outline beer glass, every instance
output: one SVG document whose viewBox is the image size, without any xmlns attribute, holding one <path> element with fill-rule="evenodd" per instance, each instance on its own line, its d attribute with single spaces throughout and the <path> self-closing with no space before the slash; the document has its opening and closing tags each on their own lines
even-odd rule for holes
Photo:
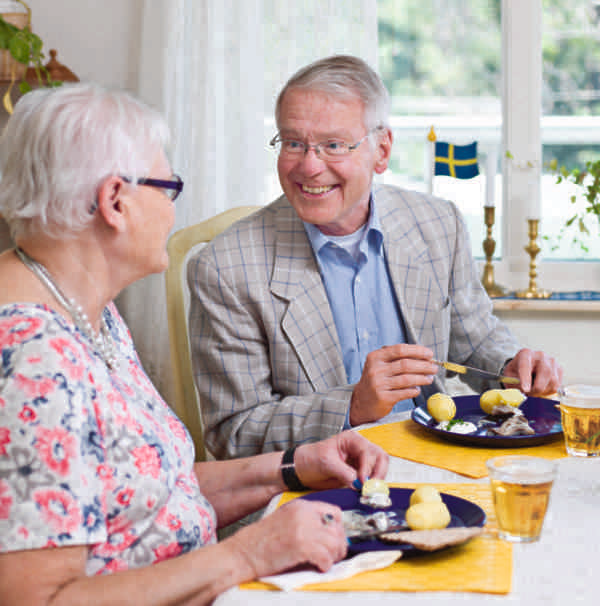
<svg viewBox="0 0 600 606">
<path fill-rule="evenodd" d="M 561 419 L 567 453 L 572 456 L 589 457 L 600 456 L 600 381 L 596 383 L 579 383 L 562 386 L 558 391 L 558 396 L 560 401 Z"/>
<path fill-rule="evenodd" d="M 499 530 L 499 537 L 514 542 L 532 542 L 539 540 L 550 496 L 551 489 L 556 473 L 556 463 L 547 459 L 529 456 L 508 455 L 493 458 L 486 462 L 489 472 L 492 493 Z"/>
</svg>

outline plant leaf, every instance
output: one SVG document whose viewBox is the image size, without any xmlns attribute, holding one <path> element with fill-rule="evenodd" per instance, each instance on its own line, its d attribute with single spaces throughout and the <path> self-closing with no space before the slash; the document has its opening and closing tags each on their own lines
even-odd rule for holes
<svg viewBox="0 0 600 606">
<path fill-rule="evenodd" d="M 30 47 L 26 40 L 19 36 L 14 36 L 16 37 L 12 38 L 9 44 L 9 50 L 13 58 L 17 61 L 23 64 L 28 65 L 30 58 Z"/>
</svg>

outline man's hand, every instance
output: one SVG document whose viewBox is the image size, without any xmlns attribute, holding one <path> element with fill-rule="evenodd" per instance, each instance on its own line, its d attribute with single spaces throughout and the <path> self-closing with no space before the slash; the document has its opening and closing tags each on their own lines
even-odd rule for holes
<svg viewBox="0 0 600 606">
<path fill-rule="evenodd" d="M 411 344 L 399 344 L 384 347 L 368 354 L 361 378 L 355 387 L 351 399 L 349 419 L 352 426 L 376 421 L 388 414 L 396 403 L 402 400 L 416 397 L 420 392 L 420 386 L 431 384 L 439 368 L 431 362 L 434 352 L 423 346 Z"/>
<path fill-rule="evenodd" d="M 547 355 L 541 351 L 534 351 L 524 348 L 518 352 L 516 356 L 508 363 L 504 369 L 504 374 L 508 376 L 513 376 L 520 379 L 520 390 L 529 395 L 549 395 L 556 392 L 562 381 L 563 373 L 562 367 L 557 363 L 555 359 Z"/>
</svg>

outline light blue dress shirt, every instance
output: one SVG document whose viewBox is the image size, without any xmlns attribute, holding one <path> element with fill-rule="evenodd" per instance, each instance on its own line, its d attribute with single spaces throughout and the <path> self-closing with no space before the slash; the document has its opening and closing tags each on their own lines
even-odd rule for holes
<svg viewBox="0 0 600 606">
<path fill-rule="evenodd" d="M 303 223 L 318 263 L 336 326 L 348 382 L 352 385 L 360 379 L 368 353 L 384 346 L 406 342 L 403 318 L 392 285 L 383 248 L 383 235 L 373 198 L 371 196 L 369 217 L 366 227 L 361 228 L 357 247 L 350 236 L 335 238 L 325 235 L 315 225 Z M 396 402 L 392 413 L 410 409 L 414 406 L 413 399 Z M 345 429 L 349 427 L 349 410 L 346 415 Z"/>
</svg>

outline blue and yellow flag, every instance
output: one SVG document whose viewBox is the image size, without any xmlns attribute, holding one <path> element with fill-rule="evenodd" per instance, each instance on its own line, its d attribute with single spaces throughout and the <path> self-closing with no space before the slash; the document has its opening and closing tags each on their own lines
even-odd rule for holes
<svg viewBox="0 0 600 606">
<path fill-rule="evenodd" d="M 471 179 L 479 174 L 477 159 L 477 142 L 465 145 L 455 145 L 450 143 L 435 141 L 435 160 L 434 175 L 444 175 L 459 179 Z"/>
</svg>

